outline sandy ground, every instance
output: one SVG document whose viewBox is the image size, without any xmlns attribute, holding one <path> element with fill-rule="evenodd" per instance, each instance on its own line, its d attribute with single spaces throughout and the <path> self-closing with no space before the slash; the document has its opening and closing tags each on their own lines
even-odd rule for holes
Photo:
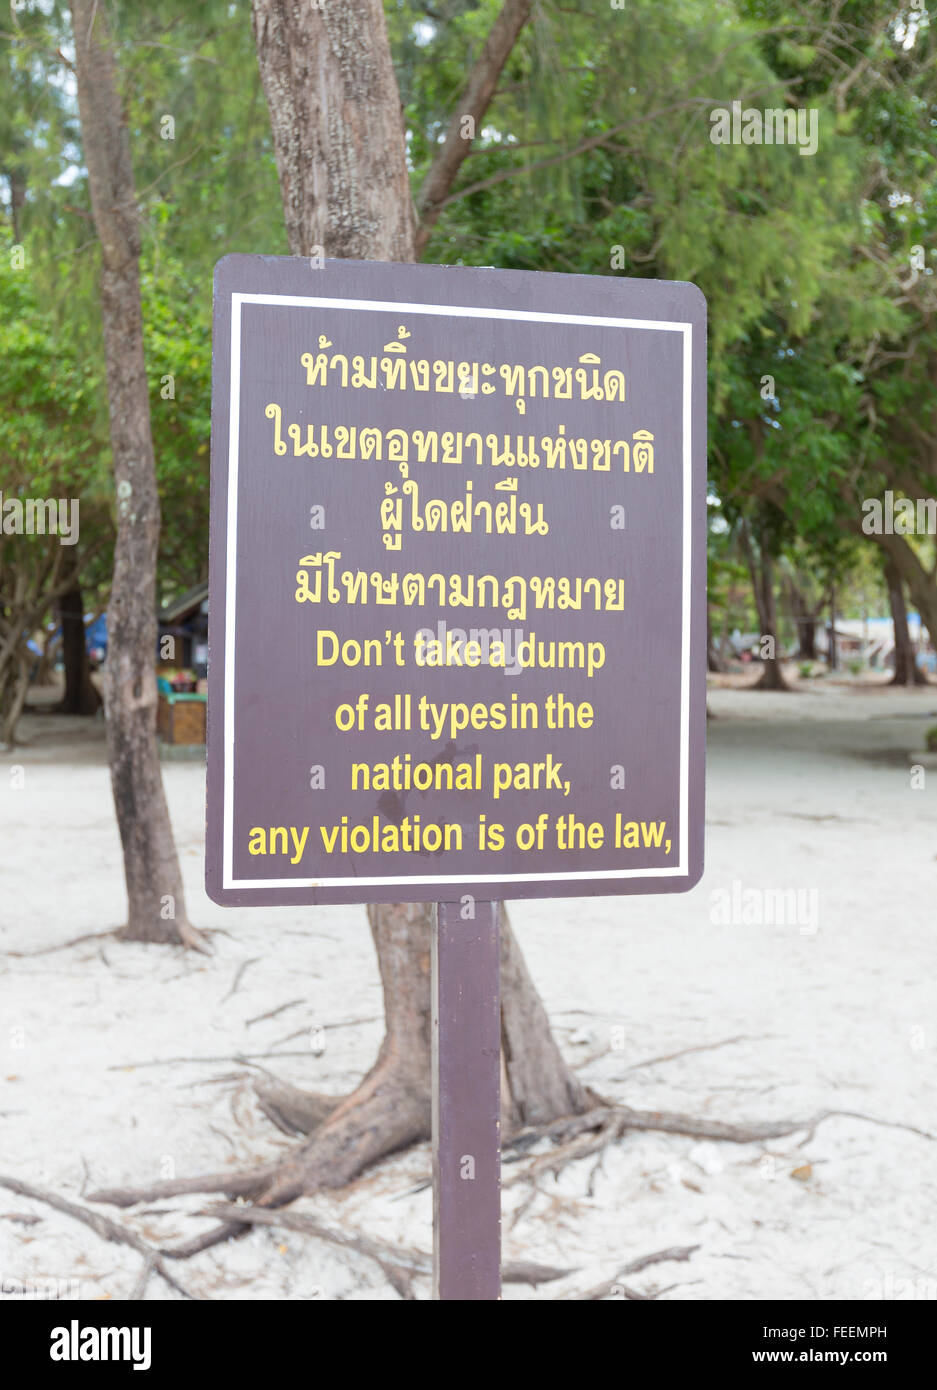
<svg viewBox="0 0 937 1390">
<path fill-rule="evenodd" d="M 773 1142 L 739 1145 L 640 1133 L 533 1186 L 505 1167 L 504 1256 L 566 1268 L 568 1277 L 539 1287 L 507 1286 L 506 1299 L 563 1298 L 611 1278 L 628 1262 L 667 1246 L 699 1246 L 688 1262 L 655 1264 L 626 1282 L 664 1300 L 937 1297 L 937 1146 L 918 1130 L 937 1132 L 934 1089 L 937 769 L 913 790 L 907 755 L 937 718 L 937 687 L 911 692 L 825 686 L 785 697 L 720 688 L 710 693 L 706 877 L 688 896 L 516 903 L 511 916 L 566 1053 L 595 1089 L 637 1108 L 670 1110 L 737 1123 L 809 1116 L 828 1108 L 859 1112 Z M 0 758 L 2 870 L 0 886 L 0 1171 L 80 1201 L 94 1187 L 235 1167 L 275 1156 L 290 1143 L 257 1111 L 243 1054 L 298 1084 L 344 1093 L 371 1063 L 381 1036 L 381 990 L 362 908 L 220 910 L 202 890 L 204 771 L 198 763 L 168 763 L 163 770 L 194 922 L 223 930 L 211 960 L 162 948 L 91 942 L 36 956 L 14 956 L 120 924 L 125 896 L 100 724 L 32 716 L 22 726 L 28 745 Z M 218 1299 L 396 1299 L 379 1267 L 361 1256 L 291 1232 L 262 1230 L 174 1267 L 194 1295 Z M 7 1298 L 52 1278 L 66 1297 L 127 1298 L 138 1284 L 140 1255 L 104 1241 L 76 1221 L 0 1188 L 0 1284 Z M 428 1145 L 382 1164 L 348 1189 L 296 1205 L 348 1228 L 428 1251 L 432 1235 Z M 205 1229 L 204 1198 L 192 1196 L 114 1215 L 156 1243 L 180 1241 Z M 757 924 L 769 889 L 800 890 L 795 920 Z M 179 1297 L 152 1274 L 145 1297 Z"/>
</svg>

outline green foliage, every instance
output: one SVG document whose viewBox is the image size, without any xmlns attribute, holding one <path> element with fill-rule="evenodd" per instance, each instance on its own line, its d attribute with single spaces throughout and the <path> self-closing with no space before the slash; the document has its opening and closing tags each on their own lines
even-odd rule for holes
<svg viewBox="0 0 937 1390">
<path fill-rule="evenodd" d="M 57 331 L 53 314 L 40 304 L 31 278 L 25 269 L 12 269 L 9 236 L 0 245 L 0 358 L 5 366 L 0 378 L 0 484 L 8 496 L 48 497 L 80 494 L 88 509 L 102 510 L 106 502 L 108 478 L 93 431 L 89 434 L 88 423 L 99 409 L 102 382 L 96 366 L 76 352 L 68 339 Z"/>
<path fill-rule="evenodd" d="M 833 8 L 803 0 L 631 1 L 624 7 L 540 0 L 505 69 L 498 91 L 431 238 L 426 259 L 451 264 L 694 280 L 707 295 L 710 317 L 711 589 L 715 603 L 749 627 L 752 611 L 747 572 L 733 546 L 737 525 L 747 517 L 758 540 L 797 573 L 844 581 L 870 549 L 855 527 L 857 500 L 895 482 L 933 491 L 937 429 L 935 281 L 937 81 L 934 24 L 881 0 L 847 0 Z M 111 0 L 107 5 L 126 103 L 143 238 L 141 274 L 154 438 L 164 514 L 160 582 L 164 594 L 201 579 L 206 566 L 211 268 L 228 250 L 286 253 L 268 117 L 253 50 L 249 1 Z M 8 402 L 24 389 L 31 404 L 13 451 L 42 467 L 53 439 L 80 486 L 98 501 L 102 535 L 110 528 L 107 433 L 97 292 L 98 263 L 77 129 L 67 8 L 59 1 L 17 14 L 1 56 L 10 95 L 0 115 L 0 164 L 10 191 L 26 188 L 16 212 L 27 254 L 26 281 L 0 289 L 19 386 L 4 386 Z M 389 0 L 386 5 L 416 194 L 500 6 L 500 0 Z M 818 111 L 820 136 L 816 155 L 765 145 L 714 145 L 710 112 L 736 101 L 760 109 L 790 105 Z M 907 289 L 914 247 L 924 247 L 928 269 Z"/>
<path fill-rule="evenodd" d="M 254 53 L 248 4 L 157 4 L 119 3 L 108 6 L 128 124 L 141 219 L 141 288 L 154 446 L 163 513 L 159 585 L 164 598 L 201 580 L 207 571 L 211 291 L 213 263 L 231 250 L 287 251 L 267 113 Z M 85 447 L 95 456 L 95 508 L 83 510 L 89 540 L 93 525 L 109 540 L 112 512 L 107 410 L 98 299 L 99 260 L 81 156 L 73 82 L 64 61 L 71 52 L 69 17 L 56 5 L 47 17 L 31 13 L 19 26 L 17 41 L 3 45 L 0 55 L 16 78 L 19 102 L 4 119 L 18 131 L 17 167 L 29 193 L 21 214 L 27 266 L 19 274 L 31 297 L 11 306 L 11 314 L 42 337 L 50 362 L 68 363 L 81 374 L 81 392 L 68 397 L 67 413 Z M 45 412 L 51 422 L 59 417 L 61 381 L 47 370 L 34 378 L 33 392 L 46 395 Z M 57 427 L 51 424 L 47 438 L 18 436 L 21 457 L 46 457 Z M 73 486 L 83 490 L 90 480 L 76 467 Z"/>
</svg>

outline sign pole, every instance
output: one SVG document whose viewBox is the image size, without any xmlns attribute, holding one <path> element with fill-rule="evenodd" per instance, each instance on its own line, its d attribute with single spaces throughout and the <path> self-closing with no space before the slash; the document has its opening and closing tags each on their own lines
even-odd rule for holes
<svg viewBox="0 0 937 1390">
<path fill-rule="evenodd" d="M 479 902 L 467 897 L 460 902 L 437 903 L 434 918 L 432 976 L 432 1106 L 434 1214 L 434 1299 L 491 1302 L 500 1299 L 500 918 L 498 902 Z M 462 917 L 469 904 L 474 916 Z"/>
</svg>

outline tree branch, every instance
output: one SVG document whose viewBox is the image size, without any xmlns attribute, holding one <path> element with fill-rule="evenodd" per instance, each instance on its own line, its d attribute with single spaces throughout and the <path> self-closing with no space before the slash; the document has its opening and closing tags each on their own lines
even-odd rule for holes
<svg viewBox="0 0 937 1390">
<path fill-rule="evenodd" d="M 490 31 L 483 50 L 470 75 L 468 83 L 457 103 L 445 135 L 421 187 L 417 203 L 419 222 L 415 238 L 417 259 L 422 253 L 456 176 L 470 149 L 476 130 L 481 123 L 493 97 L 501 74 L 520 33 L 530 16 L 533 0 L 506 0 Z M 467 137 L 464 132 L 465 118 L 471 118 L 471 136 Z"/>
</svg>

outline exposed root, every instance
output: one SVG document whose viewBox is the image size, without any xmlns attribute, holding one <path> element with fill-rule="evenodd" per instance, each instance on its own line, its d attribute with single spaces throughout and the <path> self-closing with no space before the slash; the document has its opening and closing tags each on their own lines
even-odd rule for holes
<svg viewBox="0 0 937 1390">
<path fill-rule="evenodd" d="M 546 1170 L 556 1172 L 567 1163 L 594 1153 L 631 1130 L 677 1134 L 700 1139 L 743 1144 L 755 1143 L 789 1136 L 803 1130 L 810 1139 L 819 1124 L 830 1118 L 842 1117 L 904 1130 L 929 1140 L 937 1138 L 933 1133 L 906 1123 L 882 1120 L 864 1113 L 829 1108 L 807 1118 L 738 1124 L 706 1119 L 677 1112 L 633 1110 L 629 1106 L 597 1106 L 586 1114 L 567 1117 L 544 1125 L 527 1127 L 504 1145 L 505 1162 L 519 1161 L 525 1151 L 545 1138 L 557 1142 L 561 1149 L 536 1157 L 524 1173 Z"/>
<path fill-rule="evenodd" d="M 242 961 L 238 967 L 233 980 L 231 987 L 221 1001 L 223 1003 L 237 992 L 243 977 L 247 970 L 251 965 L 259 962 L 263 958 L 259 957 L 255 957 Z"/>
<path fill-rule="evenodd" d="M 560 1268 L 522 1261 L 503 1264 L 501 1272 L 502 1283 L 520 1283 L 534 1286 L 564 1278 L 576 1271 L 575 1267 Z"/>
<path fill-rule="evenodd" d="M 280 1131 L 290 1136 L 303 1135 L 307 1136 L 320 1127 L 342 1102 L 342 1098 L 308 1092 L 272 1077 L 268 1073 L 253 1080 L 253 1087 L 260 1109 Z"/>
<path fill-rule="evenodd" d="M 128 930 L 126 926 L 98 932 L 85 933 L 55 944 L 30 950 L 3 950 L 0 955 L 17 959 L 24 959 L 51 954 L 88 942 L 102 942 L 108 940 L 129 941 L 144 940 L 128 934 Z M 179 942 L 154 943 L 156 944 L 181 945 L 186 949 L 191 949 L 206 955 L 214 954 L 207 935 L 186 922 L 179 925 Z"/>
<path fill-rule="evenodd" d="M 164 1257 L 179 1260 L 189 1258 L 215 1246 L 226 1242 L 231 1239 L 243 1236 L 248 1228 L 240 1222 L 227 1222 L 208 1231 L 180 1245 L 172 1247 L 163 1247 L 161 1252 Z"/>
<path fill-rule="evenodd" d="M 102 942 L 106 940 L 119 939 L 121 929 L 110 929 L 102 932 L 85 933 L 60 943 L 25 951 L 15 950 L 3 950 L 0 954 L 12 958 L 23 959 L 51 954 L 89 941 Z"/>
<path fill-rule="evenodd" d="M 186 920 L 176 921 L 176 928 L 179 940 L 175 942 L 169 939 L 155 943 L 168 945 L 181 944 L 185 949 L 209 956 L 213 954 L 213 949 L 210 944 L 208 937 Z M 128 942 L 141 942 L 145 944 L 149 944 L 148 938 L 131 932 L 129 926 L 124 926 L 114 933 L 118 940 Z"/>
<path fill-rule="evenodd" d="M 285 1206 L 300 1195 L 309 1195 L 324 1188 L 341 1188 L 379 1159 L 430 1137 L 431 1127 L 430 1099 L 421 1078 L 412 1078 L 391 1060 L 383 1056 L 355 1091 L 338 1103 L 304 1143 L 281 1164 L 277 1176 L 263 1194 L 260 1205 L 270 1207 Z"/>
<path fill-rule="evenodd" d="M 525 1165 L 522 1171 L 504 1180 L 502 1185 L 506 1188 L 522 1181 L 533 1181 L 543 1173 L 558 1174 L 567 1164 L 600 1152 L 621 1137 L 626 1127 L 622 1117 L 612 1112 L 595 1126 L 582 1130 L 550 1152 L 531 1158 Z"/>
<path fill-rule="evenodd" d="M 429 1137 L 430 1120 L 426 1098 L 417 1087 L 404 1086 L 392 1064 L 381 1061 L 352 1095 L 336 1103 L 308 1140 L 284 1160 L 239 1174 L 219 1173 L 160 1182 L 147 1187 L 104 1190 L 90 1194 L 88 1200 L 125 1207 L 190 1193 L 218 1193 L 254 1201 L 253 1207 L 212 1209 L 226 1218 L 223 1223 L 184 1244 L 161 1252 L 166 1258 L 187 1258 L 242 1234 L 251 1222 L 275 1224 L 271 1212 L 315 1191 L 343 1187 L 378 1159 Z M 504 1180 L 505 1188 L 521 1181 L 535 1182 L 542 1173 L 556 1174 L 569 1164 L 599 1153 L 631 1130 L 677 1134 L 694 1138 L 741 1144 L 764 1142 L 804 1131 L 808 1140 L 821 1122 L 837 1116 L 900 1128 L 932 1141 L 936 1136 L 917 1127 L 844 1110 L 824 1110 L 809 1118 L 734 1124 L 674 1112 L 634 1110 L 624 1106 L 600 1105 L 585 1113 L 526 1128 L 504 1144 L 504 1163 L 525 1164 L 520 1171 Z M 296 1093 L 308 1113 L 330 1099 Z M 547 1138 L 558 1146 L 545 1154 L 529 1157 L 527 1150 Z M 306 1217 L 298 1228 L 313 1233 Z"/>
<path fill-rule="evenodd" d="M 618 1289 L 626 1300 L 641 1301 L 651 1301 L 667 1290 L 661 1290 L 654 1294 L 643 1294 L 622 1283 L 625 1277 L 637 1273 L 654 1264 L 668 1262 L 686 1262 L 700 1248 L 699 1244 L 685 1247 L 674 1247 L 658 1251 L 637 1259 L 622 1267 L 613 1278 L 584 1291 L 566 1296 L 573 1301 L 594 1301 L 618 1295 Z"/>
<path fill-rule="evenodd" d="M 271 1082 L 271 1104 L 281 1119 L 311 1120 L 312 1112 L 329 1112 L 306 1141 L 285 1159 L 240 1173 L 218 1173 L 162 1181 L 148 1186 L 106 1189 L 89 1194 L 89 1200 L 125 1207 L 191 1193 L 222 1193 L 229 1197 L 251 1199 L 261 1208 L 276 1208 L 324 1188 L 341 1188 L 380 1158 L 428 1138 L 431 1126 L 430 1103 L 424 1088 L 384 1055 L 354 1092 L 342 1100 L 309 1095 Z M 237 1233 L 238 1228 L 206 1233 L 203 1249 Z"/>
<path fill-rule="evenodd" d="M 432 1257 L 430 1253 L 381 1241 L 345 1226 L 338 1228 L 313 1216 L 301 1213 L 244 1207 L 227 1204 L 214 1204 L 202 1213 L 207 1216 L 220 1217 L 229 1222 L 282 1228 L 302 1233 L 354 1251 L 376 1262 L 400 1293 L 404 1285 L 408 1292 L 401 1296 L 412 1296 L 408 1282 L 414 1276 L 428 1276 L 432 1274 Z M 560 1268 L 528 1262 L 515 1262 L 502 1265 L 502 1282 L 534 1285 L 554 1281 L 575 1272 L 574 1268 Z"/>
<path fill-rule="evenodd" d="M 204 1174 L 196 1177 L 165 1180 L 147 1186 L 105 1189 L 88 1194 L 87 1200 L 124 1208 L 169 1197 L 197 1193 L 224 1193 L 233 1198 L 240 1197 L 251 1198 L 259 1196 L 278 1171 L 278 1164 L 272 1164 L 240 1173 L 222 1173 Z"/>
<path fill-rule="evenodd" d="M 667 1054 L 663 1054 L 630 1064 L 626 1069 L 627 1073 L 678 1059 L 691 1054 L 706 1051 L 716 1050 L 743 1042 L 764 1040 L 773 1036 L 767 1034 L 763 1035 L 738 1035 L 710 1043 L 696 1044 Z M 614 1079 L 619 1081 L 631 1079 L 627 1076 Z"/>
<path fill-rule="evenodd" d="M 197 1299 L 198 1295 L 193 1294 L 178 1282 L 166 1266 L 164 1256 L 135 1232 L 101 1213 L 89 1210 L 57 1194 L 14 1178 L 0 1175 L 0 1185 L 22 1197 L 46 1204 L 58 1211 L 79 1221 L 91 1229 L 103 1240 L 131 1247 L 144 1257 L 144 1269 L 131 1297 L 140 1299 L 150 1272 L 156 1271 L 168 1285 L 187 1299 Z"/>
<path fill-rule="evenodd" d="M 224 1218 L 225 1224 L 232 1224 L 243 1230 L 255 1225 L 262 1225 L 296 1231 L 354 1251 L 376 1262 L 389 1277 L 392 1269 L 396 1277 L 392 1281 L 397 1288 L 401 1279 L 407 1281 L 414 1275 L 424 1276 L 432 1274 L 432 1254 L 417 1250 L 390 1244 L 344 1226 L 340 1228 L 311 1215 L 227 1204 L 214 1204 L 203 1211 L 202 1215 Z"/>
<path fill-rule="evenodd" d="M 310 1215 L 282 1210 L 297 1198 L 327 1188 L 341 1188 L 381 1157 L 429 1137 L 430 1121 L 426 1093 L 384 1054 L 356 1091 L 343 1100 L 310 1095 L 272 1079 L 256 1083 L 281 1123 L 312 1124 L 313 1135 L 283 1160 L 239 1174 L 222 1173 L 165 1181 L 143 1188 L 110 1189 L 91 1194 L 88 1200 L 126 1206 L 192 1193 L 224 1193 L 230 1199 L 247 1199 L 253 1204 L 214 1203 L 200 1214 L 222 1219 L 205 1232 L 180 1245 L 156 1251 L 125 1228 L 66 1203 L 62 1208 L 93 1225 L 93 1218 L 103 1221 L 98 1233 L 134 1246 L 147 1260 L 134 1297 L 140 1297 L 152 1268 L 175 1286 L 162 1261 L 185 1259 L 243 1235 L 255 1225 L 280 1226 L 341 1245 L 375 1261 L 402 1299 L 413 1299 L 412 1278 L 431 1272 L 431 1257 L 424 1252 L 403 1249 L 347 1229 L 338 1229 Z M 527 1127 L 504 1143 L 504 1162 L 520 1169 L 504 1180 L 505 1188 L 523 1180 L 535 1186 L 542 1173 L 558 1174 L 566 1165 L 602 1152 L 630 1130 L 667 1133 L 737 1144 L 752 1144 L 805 1132 L 807 1142 L 821 1122 L 838 1116 L 901 1129 L 932 1141 L 937 1136 L 917 1127 L 845 1110 L 826 1109 L 808 1118 L 734 1124 L 673 1112 L 635 1110 L 626 1106 L 599 1104 L 586 1112 Z M 654 1300 L 665 1290 L 645 1295 L 624 1282 L 628 1276 L 656 1262 L 688 1259 L 698 1246 L 661 1250 L 623 1267 L 612 1279 L 570 1297 L 584 1301 L 618 1296 L 630 1300 Z M 537 1284 L 573 1271 L 530 1265 L 506 1266 L 502 1278 Z M 533 1157 L 528 1150 L 547 1139 L 557 1147 Z M 35 1191 L 1 1178 L 0 1183 L 27 1197 Z"/>
</svg>

